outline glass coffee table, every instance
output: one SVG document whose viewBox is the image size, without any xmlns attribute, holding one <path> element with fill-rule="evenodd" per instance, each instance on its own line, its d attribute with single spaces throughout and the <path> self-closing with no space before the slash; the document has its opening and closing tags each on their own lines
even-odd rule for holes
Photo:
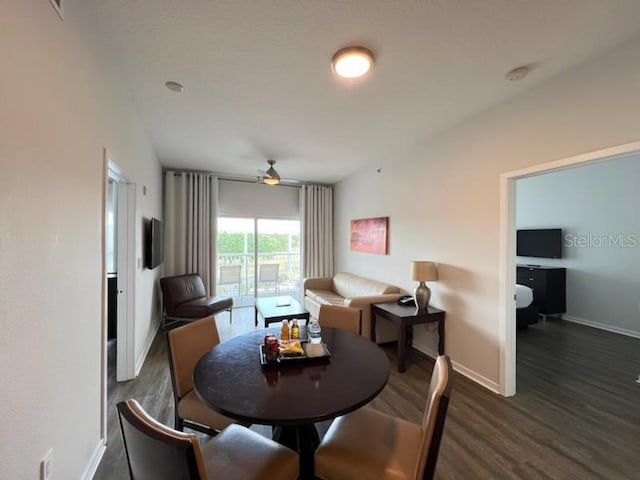
<svg viewBox="0 0 640 480">
<path fill-rule="evenodd" d="M 271 297 L 257 298 L 255 305 L 255 326 L 258 326 L 258 319 L 259 313 L 264 320 L 264 327 L 267 328 L 270 323 L 279 322 L 285 319 L 289 320 L 296 319 L 300 319 L 305 320 L 307 324 L 309 320 L 309 313 L 300 303 L 290 296 L 278 296 L 276 297 Z"/>
</svg>

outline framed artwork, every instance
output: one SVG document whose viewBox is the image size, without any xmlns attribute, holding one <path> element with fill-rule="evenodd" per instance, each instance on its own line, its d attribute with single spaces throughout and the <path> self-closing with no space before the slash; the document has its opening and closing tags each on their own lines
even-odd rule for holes
<svg viewBox="0 0 640 480">
<path fill-rule="evenodd" d="M 351 220 L 350 233 L 350 250 L 355 251 L 386 255 L 388 252 L 388 225 L 389 217 L 372 218 Z"/>
</svg>

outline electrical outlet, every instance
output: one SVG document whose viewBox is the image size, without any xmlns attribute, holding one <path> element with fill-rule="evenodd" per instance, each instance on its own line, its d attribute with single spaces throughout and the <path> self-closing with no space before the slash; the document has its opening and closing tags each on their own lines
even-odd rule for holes
<svg viewBox="0 0 640 480">
<path fill-rule="evenodd" d="M 45 455 L 45 456 L 41 462 L 40 476 L 40 480 L 52 480 L 52 467 L 53 451 L 51 448 Z"/>
</svg>

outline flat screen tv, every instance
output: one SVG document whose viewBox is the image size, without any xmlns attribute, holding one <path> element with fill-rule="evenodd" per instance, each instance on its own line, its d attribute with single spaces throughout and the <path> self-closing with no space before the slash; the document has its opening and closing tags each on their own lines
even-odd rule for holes
<svg viewBox="0 0 640 480">
<path fill-rule="evenodd" d="M 155 218 L 152 218 L 147 221 L 145 228 L 145 248 L 144 253 L 145 263 L 145 267 L 149 269 L 153 269 L 160 265 L 163 261 L 163 225 L 161 221 Z"/>
<path fill-rule="evenodd" d="M 562 229 L 526 229 L 517 231 L 517 256 L 548 258 L 562 258 Z"/>
</svg>

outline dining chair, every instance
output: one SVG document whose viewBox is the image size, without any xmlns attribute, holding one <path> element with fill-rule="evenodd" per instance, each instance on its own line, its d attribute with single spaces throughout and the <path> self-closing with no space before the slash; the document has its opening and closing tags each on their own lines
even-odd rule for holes
<svg viewBox="0 0 640 480">
<path fill-rule="evenodd" d="M 345 480 L 371 478 L 382 480 L 429 480 L 433 479 L 451 392 L 452 380 L 452 370 L 449 356 L 437 356 L 430 382 L 422 424 L 418 425 L 365 407 L 338 418 L 333 422 L 315 453 L 315 475 L 324 480 Z"/>
<path fill-rule="evenodd" d="M 162 424 L 147 414 L 136 400 L 131 399 L 117 403 L 118 414 L 131 480 L 204 480 L 220 478 L 227 480 L 260 480 L 264 479 L 293 480 L 298 479 L 299 469 L 299 458 L 295 452 L 259 434 L 239 425 L 231 425 L 201 447 L 195 434 L 179 432 Z"/>
<path fill-rule="evenodd" d="M 235 421 L 216 412 L 200 401 L 193 388 L 192 378 L 194 368 L 198 360 L 214 346 L 220 342 L 215 320 L 212 315 L 174 329 L 167 332 L 168 355 L 174 396 L 175 412 L 175 429 L 181 431 L 185 426 L 213 436 Z"/>
<path fill-rule="evenodd" d="M 362 309 L 335 305 L 321 305 L 318 314 L 318 321 L 321 327 L 339 328 L 351 331 L 359 335 L 361 334 L 362 313 Z"/>
</svg>

